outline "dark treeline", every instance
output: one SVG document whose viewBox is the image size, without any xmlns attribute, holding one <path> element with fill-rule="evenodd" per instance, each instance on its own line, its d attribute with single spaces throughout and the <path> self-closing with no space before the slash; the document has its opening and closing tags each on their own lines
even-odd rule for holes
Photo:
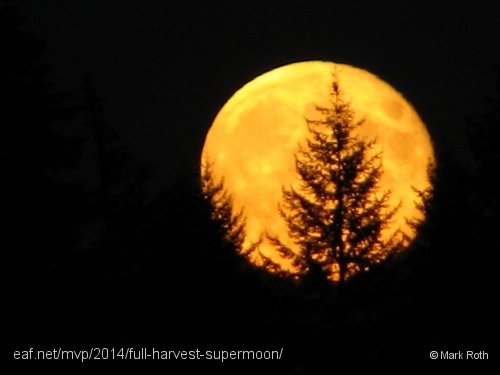
<svg viewBox="0 0 500 375">
<path fill-rule="evenodd" d="M 237 255 L 233 245 L 224 240 L 220 224 L 212 219 L 211 206 L 200 191 L 198 170 L 188 170 L 159 195 L 151 195 L 146 186 L 155 180 L 155 167 L 139 163 L 106 118 L 106 106 L 93 89 L 91 77 L 83 78 L 81 86 L 68 93 L 56 92 L 46 79 L 52 65 L 43 62 L 45 44 L 25 29 L 14 8 L 3 5 L 0 9 L 0 38 L 3 57 L 0 61 L 2 200 L 3 223 L 2 256 L 5 274 L 4 303 L 9 314 L 5 319 L 9 351 L 58 347 L 77 350 L 92 347 L 153 347 L 165 350 L 197 349 L 260 350 L 284 348 L 283 360 L 264 364 L 295 373 L 311 373 L 328 363 L 333 372 L 338 365 L 346 372 L 422 370 L 439 365 L 428 360 L 430 350 L 483 350 L 491 352 L 498 333 L 496 321 L 498 314 L 494 279 L 499 241 L 495 231 L 498 224 L 497 147 L 499 92 L 493 94 L 490 111 L 470 119 L 471 145 L 479 167 L 470 172 L 438 149 L 434 196 L 426 209 L 429 215 L 412 247 L 388 267 L 349 281 L 341 300 L 334 292 L 305 288 L 252 267 Z M 231 362 L 242 373 L 259 362 Z M 213 363 L 175 363 L 179 366 L 213 366 Z"/>
</svg>

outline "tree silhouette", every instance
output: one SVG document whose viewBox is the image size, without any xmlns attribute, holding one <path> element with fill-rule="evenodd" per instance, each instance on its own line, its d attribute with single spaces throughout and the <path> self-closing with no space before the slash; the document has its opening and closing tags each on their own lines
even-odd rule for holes
<svg viewBox="0 0 500 375">
<path fill-rule="evenodd" d="M 0 165 L 2 172 L 2 193 L 0 204 L 4 218 L 0 243 L 3 252 L 4 276 L 6 283 L 4 298 L 10 301 L 6 304 L 9 324 L 6 341 L 16 343 L 28 340 L 49 342 L 68 333 L 66 319 L 70 316 L 59 312 L 71 310 L 70 294 L 75 290 L 67 280 L 73 273 L 69 270 L 75 255 L 75 245 L 78 241 L 81 211 L 85 204 L 84 193 L 78 174 L 84 139 L 74 128 L 77 110 L 74 104 L 73 92 L 63 92 L 50 81 L 49 73 L 55 66 L 47 60 L 45 42 L 30 31 L 14 3 L 0 5 L 0 45 L 2 57 L 0 64 Z M 64 325 L 65 330 L 57 330 Z"/>
<path fill-rule="evenodd" d="M 53 66 L 44 60 L 46 43 L 25 29 L 24 20 L 19 14 L 16 6 L 7 4 L 0 7 L 0 43 L 3 57 L 0 62 L 0 167 L 2 171 L 2 193 L 1 203 L 3 214 L 7 219 L 1 246 L 21 258 L 20 254 L 31 254 L 23 258 L 32 261 L 34 269 L 56 264 L 76 241 L 75 224 L 79 220 L 78 212 L 83 194 L 78 183 L 70 178 L 73 172 L 79 168 L 79 161 L 83 138 L 71 133 L 71 123 L 77 110 L 70 104 L 71 93 L 58 91 L 47 78 Z"/>
<path fill-rule="evenodd" d="M 475 166 L 471 173 L 460 180 L 460 185 L 467 194 L 466 207 L 464 220 L 467 224 L 466 231 L 469 235 L 471 248 L 481 249 L 481 257 L 467 257 L 467 266 L 475 270 L 482 270 L 476 274 L 476 280 L 482 280 L 487 285 L 494 282 L 491 278 L 495 275 L 499 260 L 497 249 L 500 244 L 498 229 L 500 222 L 500 200 L 499 196 L 500 186 L 497 176 L 497 172 L 500 166 L 500 150 L 498 146 L 498 138 L 500 134 L 500 65 L 496 69 L 496 77 L 491 78 L 496 82 L 491 92 L 487 93 L 484 109 L 480 112 L 467 117 L 467 130 L 469 143 L 475 162 Z M 481 285 L 477 289 L 489 290 Z"/>
<path fill-rule="evenodd" d="M 500 152 L 497 141 L 500 134 L 500 66 L 496 73 L 496 85 L 492 94 L 486 96 L 487 104 L 487 109 L 473 118 L 467 118 L 467 129 L 470 142 L 470 146 L 477 165 L 474 180 L 474 187 L 476 191 L 475 201 L 476 209 L 479 209 L 481 215 L 493 233 L 496 231 L 500 207 L 500 203 L 498 197 L 498 192 L 500 188 L 496 174 L 491 172 L 498 170 L 500 163 Z"/>
<path fill-rule="evenodd" d="M 89 177 L 87 183 L 87 203 L 80 247 L 87 250 L 101 250 L 101 256 L 105 254 L 110 267 L 119 268 L 121 263 L 135 263 L 137 242 L 144 227 L 145 216 L 149 214 L 148 200 L 151 194 L 147 189 L 152 180 L 153 172 L 152 166 L 139 161 L 135 156 L 116 128 L 107 120 L 105 108 L 88 75 L 84 75 L 80 89 L 81 100 L 80 115 L 81 125 L 88 133 L 84 158 Z"/>
<path fill-rule="evenodd" d="M 205 199 L 210 205 L 212 219 L 220 229 L 221 238 L 223 238 L 231 244 L 234 245 L 238 252 L 242 252 L 243 243 L 245 234 L 245 221 L 243 211 L 236 213 L 234 211 L 232 198 L 228 192 L 224 189 L 224 180 L 215 181 L 213 174 L 211 163 L 207 162 L 202 167 L 202 172 L 200 177 L 201 189 Z"/>
<path fill-rule="evenodd" d="M 310 136 L 307 141 L 307 147 L 300 147 L 296 157 L 296 170 L 300 178 L 300 186 L 283 189 L 283 202 L 280 206 L 280 213 L 287 224 L 290 238 L 299 246 L 300 253 L 296 254 L 288 248 L 277 238 L 270 238 L 282 256 L 292 261 L 299 274 L 305 274 L 309 277 L 322 279 L 327 278 L 340 284 L 357 273 L 367 271 L 393 256 L 402 248 L 403 236 L 398 230 L 385 239 L 383 235 L 398 207 L 392 208 L 388 207 L 389 192 L 382 192 L 378 182 L 382 174 L 381 155 L 373 152 L 374 141 L 367 142 L 352 133 L 363 124 L 363 120 L 357 121 L 349 103 L 343 99 L 338 80 L 334 74 L 330 96 L 331 100 L 331 107 L 316 106 L 317 111 L 321 114 L 321 120 L 307 120 Z"/>
</svg>

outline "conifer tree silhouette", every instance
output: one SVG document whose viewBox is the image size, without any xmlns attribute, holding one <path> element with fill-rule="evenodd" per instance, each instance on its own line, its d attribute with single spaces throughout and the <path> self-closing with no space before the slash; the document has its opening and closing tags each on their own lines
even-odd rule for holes
<svg viewBox="0 0 500 375">
<path fill-rule="evenodd" d="M 242 251 L 243 244 L 245 233 L 245 220 L 243 212 L 234 213 L 232 198 L 225 188 L 223 179 L 216 181 L 213 175 L 212 164 L 207 161 L 202 167 L 202 172 L 200 177 L 201 187 L 205 200 L 211 205 L 211 218 L 219 227 L 222 232 L 221 237 L 230 243 L 236 248 L 238 252 Z"/>
<path fill-rule="evenodd" d="M 355 114 L 350 105 L 343 97 L 338 79 L 334 73 L 330 96 L 330 107 L 315 106 L 322 118 L 318 120 L 306 120 L 310 133 L 306 147 L 300 147 L 296 157 L 296 170 L 300 178 L 300 186 L 283 188 L 283 201 L 280 205 L 280 213 L 288 227 L 289 235 L 301 252 L 297 254 L 287 247 L 276 237 L 269 238 L 283 257 L 292 261 L 299 273 L 313 279 L 328 279 L 340 284 L 357 273 L 366 271 L 390 258 L 401 250 L 405 237 L 397 229 L 387 238 L 382 235 L 389 226 L 398 207 L 389 207 L 388 200 L 391 192 L 381 190 L 379 182 L 382 174 L 381 155 L 373 152 L 374 142 L 362 139 L 354 134 L 355 130 L 363 124 L 363 120 L 359 121 L 355 119 Z"/>
</svg>

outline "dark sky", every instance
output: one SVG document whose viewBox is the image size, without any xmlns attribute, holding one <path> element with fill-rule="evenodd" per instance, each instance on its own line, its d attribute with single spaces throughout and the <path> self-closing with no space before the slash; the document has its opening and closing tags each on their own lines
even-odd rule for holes
<svg viewBox="0 0 500 375">
<path fill-rule="evenodd" d="M 410 100 L 426 123 L 436 144 L 461 150 L 465 116 L 477 113 L 483 107 L 485 95 L 493 89 L 495 77 L 494 68 L 500 64 L 500 33 L 498 5 L 496 1 L 433 1 L 426 5 L 419 1 L 244 1 L 88 0 L 53 0 L 47 1 L 23 0 L 20 12 L 26 17 L 26 26 L 49 43 L 48 59 L 55 65 L 54 77 L 59 87 L 76 88 L 84 70 L 91 73 L 113 124 L 117 126 L 142 156 L 163 166 L 167 176 L 172 175 L 180 166 L 197 161 L 207 131 L 218 110 L 237 88 L 256 76 L 272 68 L 302 60 L 318 59 L 350 64 L 369 70 L 390 83 Z"/>
</svg>

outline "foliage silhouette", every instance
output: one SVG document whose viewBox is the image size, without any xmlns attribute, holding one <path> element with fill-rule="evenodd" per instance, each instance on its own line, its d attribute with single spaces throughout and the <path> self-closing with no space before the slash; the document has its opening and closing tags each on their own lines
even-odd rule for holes
<svg viewBox="0 0 500 375">
<path fill-rule="evenodd" d="M 147 184 L 151 181 L 153 174 L 152 166 L 139 162 L 116 130 L 107 120 L 102 101 L 93 86 L 89 76 L 85 75 L 80 89 L 81 103 L 79 110 L 81 125 L 89 135 L 86 143 L 85 158 L 89 175 L 87 179 L 87 197 L 86 218 L 87 240 L 83 247 L 90 249 L 96 248 L 105 249 L 109 252 L 116 252 L 115 256 L 124 257 L 123 251 L 129 248 L 132 240 L 141 234 L 143 218 L 150 198 Z M 111 257 L 111 262 L 117 262 L 116 257 Z"/>
<path fill-rule="evenodd" d="M 3 57 L 0 62 L 0 114 L 1 118 L 0 163 L 3 173 L 3 193 L 1 203 L 7 221 L 0 239 L 6 262 L 8 311 L 13 316 L 8 329 L 12 344 L 66 342 L 118 337 L 120 329 L 125 332 L 128 323 L 113 313 L 121 309 L 133 311 L 127 304 L 131 299 L 141 300 L 138 266 L 140 231 L 145 216 L 149 214 L 143 203 L 144 193 L 143 185 L 150 170 L 142 165 L 137 165 L 116 132 L 104 121 L 104 111 L 90 83 L 85 82 L 79 96 L 76 90 L 62 92 L 54 87 L 48 78 L 53 65 L 45 61 L 46 43 L 26 30 L 15 6 L 1 5 L 0 10 L 0 39 Z M 88 223 L 105 222 L 103 229 L 84 230 Z M 93 314 L 96 310 L 107 311 L 107 316 Z M 90 234 L 97 234 L 97 240 L 93 242 Z M 123 291 L 113 287 L 121 283 Z"/>
<path fill-rule="evenodd" d="M 341 284 L 353 275 L 364 272 L 390 259 L 402 249 L 404 237 L 397 229 L 387 238 L 382 237 L 384 231 L 390 226 L 391 220 L 399 207 L 388 208 L 389 192 L 381 192 L 379 181 L 382 173 L 381 156 L 373 153 L 374 142 L 367 142 L 352 133 L 364 122 L 355 120 L 355 115 L 348 102 L 344 100 L 337 77 L 333 75 L 330 100 L 331 107 L 315 107 L 322 117 L 318 120 L 307 120 L 310 136 L 307 141 L 307 147 L 300 147 L 296 157 L 296 169 L 300 179 L 300 187 L 283 188 L 283 202 L 280 206 L 280 214 L 287 223 L 290 238 L 300 247 L 300 254 L 296 254 L 290 249 L 283 245 L 278 238 L 270 238 L 281 255 L 287 259 L 291 259 L 299 274 L 305 274 L 310 278 L 329 279 Z"/>
<path fill-rule="evenodd" d="M 23 28 L 23 19 L 18 15 L 17 7 L 3 4 L 0 8 L 0 43 L 3 57 L 0 62 L 0 166 L 2 170 L 3 191 L 1 203 L 6 219 L 5 234 L 2 238 L 2 247 L 19 260 L 26 259 L 32 272 L 37 272 L 58 263 L 78 239 L 74 225 L 79 221 L 78 212 L 81 207 L 83 192 L 80 186 L 68 177 L 79 167 L 80 151 L 83 146 L 83 137 L 69 135 L 69 122 L 75 117 L 76 109 L 70 102 L 71 93 L 57 91 L 47 79 L 52 66 L 43 60 L 46 47 L 44 42 Z"/>
<path fill-rule="evenodd" d="M 201 169 L 200 183 L 200 187 L 205 199 L 211 205 L 211 217 L 222 231 L 221 236 L 235 247 L 240 254 L 242 250 L 245 234 L 245 221 L 243 209 L 237 213 L 234 212 L 232 198 L 224 187 L 224 180 L 223 178 L 217 182 L 214 180 L 213 169 L 213 165 L 209 162 L 205 162 Z"/>
<path fill-rule="evenodd" d="M 479 113 L 467 116 L 466 121 L 469 144 L 475 164 L 471 171 L 461 181 L 467 192 L 465 203 L 467 207 L 467 215 L 464 219 L 468 224 L 466 229 L 469 237 L 474 239 L 470 244 L 470 248 L 476 250 L 478 255 L 468 256 L 473 253 L 465 250 L 468 268 L 475 271 L 475 291 L 478 295 L 489 294 L 485 301 L 491 300 L 490 285 L 495 283 L 495 277 L 500 259 L 498 251 L 500 244 L 498 233 L 500 222 L 500 186 L 497 176 L 497 172 L 500 167 L 500 153 L 498 145 L 498 139 L 500 135 L 500 66 L 496 66 L 495 76 L 491 78 L 495 83 L 493 90 L 485 95 L 485 105 L 483 110 Z"/>
<path fill-rule="evenodd" d="M 487 108 L 476 116 L 467 118 L 467 129 L 470 141 L 470 146 L 476 163 L 474 203 L 478 211 L 477 214 L 482 218 L 483 224 L 487 227 L 490 236 L 496 237 L 495 233 L 500 217 L 500 201 L 498 198 L 498 193 L 500 186 L 495 172 L 500 168 L 500 152 L 497 141 L 500 134 L 500 68 L 497 68 L 496 75 L 496 86 L 493 93 L 486 97 L 487 103 Z"/>
<path fill-rule="evenodd" d="M 72 93 L 57 90 L 48 79 L 53 66 L 44 60 L 46 48 L 46 43 L 27 30 L 14 5 L 0 5 L 0 42 L 2 58 L 0 64 L 0 165 L 2 171 L 2 196 L 0 200 L 4 222 L 0 245 L 3 251 L 6 280 L 7 313 L 12 314 L 8 329 L 13 336 L 5 341 L 17 343 L 40 340 L 49 335 L 53 328 L 66 323 L 67 316 L 53 312 L 50 307 L 59 301 L 57 293 L 50 292 L 55 290 L 64 295 L 70 290 L 68 283 L 61 283 L 68 273 L 67 267 L 78 239 L 78 225 L 81 219 L 80 213 L 85 205 L 83 188 L 73 176 L 80 166 L 80 158 L 85 138 L 72 131 L 72 122 L 76 118 L 77 109 L 72 102 Z M 55 329 L 50 341 L 64 333 Z"/>
<path fill-rule="evenodd" d="M 71 212 L 61 204 L 65 199 L 75 198 L 79 193 L 77 187 L 65 183 L 63 174 L 79 165 L 79 151 L 82 146 L 83 138 L 66 136 L 64 126 L 75 115 L 76 109 L 68 104 L 70 93 L 56 91 L 48 81 L 47 77 L 52 66 L 42 60 L 46 47 L 44 42 L 21 28 L 23 21 L 14 6 L 6 5 L 0 7 L 0 40 L 3 57 L 0 62 L 0 109 L 2 118 L 0 130 L 0 160 L 3 176 L 4 199 L 8 197 L 2 206 L 13 210 L 6 210 L 12 224 L 20 218 L 19 226 L 37 231 L 40 227 L 27 223 L 38 222 L 39 215 L 44 215 L 46 219 L 41 224 L 47 228 L 41 229 L 38 234 L 45 239 L 56 238 L 48 234 L 57 230 L 57 226 L 69 223 L 72 216 Z M 67 230 L 67 236 L 60 232 L 60 239 L 72 237 Z M 54 188 L 60 189 L 59 195 L 51 194 Z M 59 220 L 66 214 L 66 221 Z"/>
</svg>

